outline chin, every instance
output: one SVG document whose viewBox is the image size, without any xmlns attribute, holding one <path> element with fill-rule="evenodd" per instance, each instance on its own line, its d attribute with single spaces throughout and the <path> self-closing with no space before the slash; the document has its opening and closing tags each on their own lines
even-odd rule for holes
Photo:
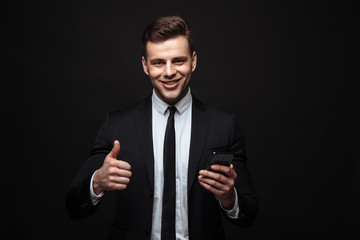
<svg viewBox="0 0 360 240">
<path fill-rule="evenodd" d="M 176 94 L 178 95 L 169 94 L 165 94 L 163 95 L 164 97 L 165 102 L 172 104 L 174 104 L 180 100 L 180 95 Z"/>
<path fill-rule="evenodd" d="M 173 105 L 177 103 L 180 99 L 178 98 L 167 98 L 165 99 L 168 104 Z"/>
</svg>

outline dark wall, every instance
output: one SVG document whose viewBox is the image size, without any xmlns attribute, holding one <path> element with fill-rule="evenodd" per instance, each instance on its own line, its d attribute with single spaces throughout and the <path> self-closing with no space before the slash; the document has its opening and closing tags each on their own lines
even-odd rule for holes
<svg viewBox="0 0 360 240">
<path fill-rule="evenodd" d="M 359 219 L 355 211 L 359 181 L 358 157 L 354 144 L 353 112 L 358 110 L 350 91 L 350 33 L 358 30 L 355 26 L 355 9 L 343 1 L 334 5 L 327 2 L 264 1 L 210 2 L 197 3 L 180 1 L 99 1 L 95 3 L 75 1 L 13 1 L 4 4 L 2 15 L 6 17 L 3 35 L 6 62 L 2 79 L 1 102 L 3 152 L 1 214 L 6 222 L 0 228 L 14 235 L 13 239 L 105 239 L 113 216 L 114 197 L 110 194 L 93 217 L 82 220 L 70 220 L 64 206 L 66 189 L 87 157 L 106 112 L 129 106 L 151 93 L 151 85 L 141 66 L 141 34 L 146 25 L 157 17 L 167 15 L 179 15 L 189 22 L 194 33 L 195 48 L 198 54 L 198 67 L 193 75 L 191 88 L 194 95 L 206 102 L 236 114 L 246 138 L 250 170 L 259 199 L 259 212 L 255 223 L 248 229 L 240 229 L 226 224 L 229 239 L 301 239 L 315 237 L 319 239 L 354 239 L 359 236 Z"/>
</svg>

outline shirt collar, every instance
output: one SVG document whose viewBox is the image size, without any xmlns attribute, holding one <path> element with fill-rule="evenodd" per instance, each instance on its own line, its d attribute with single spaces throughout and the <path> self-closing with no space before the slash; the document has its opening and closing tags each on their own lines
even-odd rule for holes
<svg viewBox="0 0 360 240">
<path fill-rule="evenodd" d="M 184 97 L 174 105 L 177 109 L 180 115 L 187 110 L 190 106 L 192 102 L 192 97 L 191 92 L 189 87 L 189 90 L 186 96 Z M 170 105 L 161 100 L 156 94 L 154 88 L 153 90 L 152 99 L 152 103 L 155 108 L 160 114 L 165 115 L 165 113 L 167 109 Z"/>
</svg>

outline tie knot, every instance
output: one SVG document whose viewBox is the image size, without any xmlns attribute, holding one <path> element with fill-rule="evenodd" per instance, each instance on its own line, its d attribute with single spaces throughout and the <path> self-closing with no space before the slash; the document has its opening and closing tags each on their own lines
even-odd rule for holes
<svg viewBox="0 0 360 240">
<path fill-rule="evenodd" d="M 176 111 L 177 110 L 175 106 L 169 106 L 168 109 L 170 112 L 170 116 L 174 115 Z"/>
</svg>

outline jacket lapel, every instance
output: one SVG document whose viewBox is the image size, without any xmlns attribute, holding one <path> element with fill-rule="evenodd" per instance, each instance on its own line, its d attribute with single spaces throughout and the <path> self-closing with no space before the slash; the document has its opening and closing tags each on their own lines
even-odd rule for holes
<svg viewBox="0 0 360 240">
<path fill-rule="evenodd" d="M 191 138 L 188 171 L 188 192 L 189 194 L 198 171 L 198 167 L 206 141 L 211 117 L 206 114 L 206 108 L 200 101 L 193 97 L 192 118 Z M 152 127 L 152 111 L 151 96 L 139 103 L 134 112 L 134 121 L 136 130 L 136 134 L 147 170 L 150 185 L 152 190 L 154 189 L 154 157 L 153 150 Z"/>
<path fill-rule="evenodd" d="M 198 167 L 203 151 L 206 142 L 210 121 L 210 116 L 206 114 L 206 108 L 200 101 L 193 97 L 192 118 L 191 138 L 190 147 L 190 151 L 188 169 L 188 194 L 189 194 L 193 183 L 198 172 Z"/>
<path fill-rule="evenodd" d="M 150 185 L 152 190 L 154 189 L 154 160 L 153 149 L 152 126 L 152 109 L 151 96 L 139 103 L 134 113 L 134 121 L 136 130 L 136 134 L 140 148 L 147 170 Z"/>
</svg>

